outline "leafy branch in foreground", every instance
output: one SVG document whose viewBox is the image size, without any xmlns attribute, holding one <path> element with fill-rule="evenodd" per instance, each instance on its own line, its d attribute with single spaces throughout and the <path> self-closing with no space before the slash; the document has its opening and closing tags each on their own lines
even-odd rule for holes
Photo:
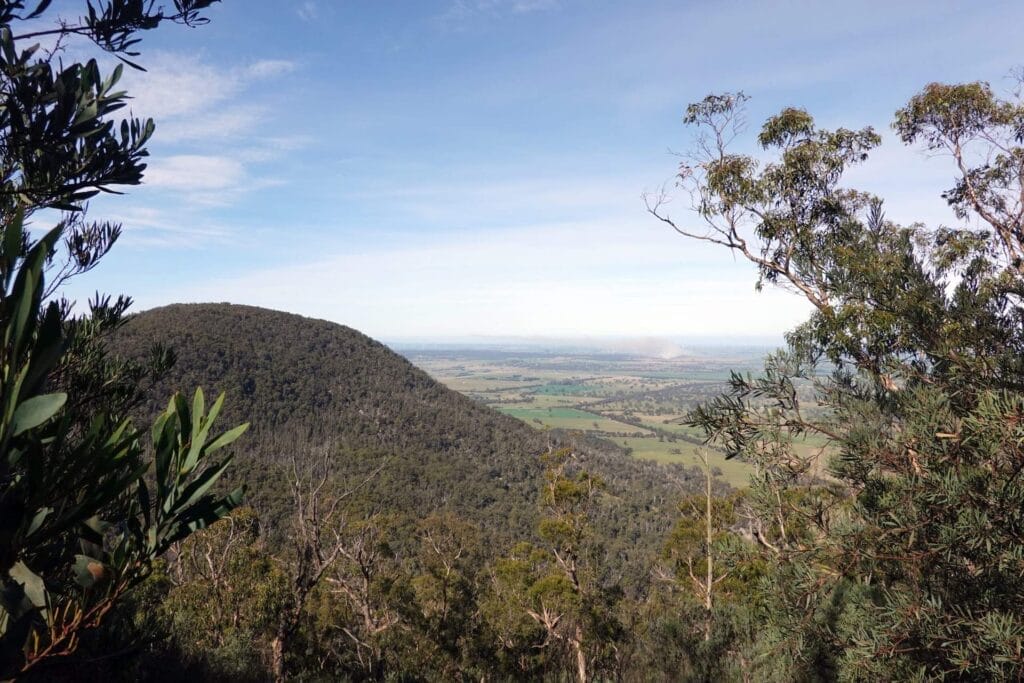
<svg viewBox="0 0 1024 683">
<path fill-rule="evenodd" d="M 140 0 L 89 0 L 78 22 L 57 16 L 52 28 L 18 34 L 14 26 L 31 19 L 35 28 L 49 17 L 50 2 L 0 2 L 0 357 L 0 678 L 16 676 L 75 650 L 82 632 L 99 624 L 126 592 L 147 576 L 152 561 L 179 540 L 219 519 L 239 503 L 241 489 L 222 496 L 213 489 L 232 458 L 213 455 L 242 435 L 245 425 L 215 436 L 211 429 L 224 401 L 222 395 L 207 412 L 202 391 L 196 391 L 191 405 L 176 395 L 154 426 L 150 461 L 141 436 L 124 417 L 137 397 L 144 368 L 108 357 L 102 337 L 119 326 L 131 299 L 97 296 L 86 315 L 74 316 L 71 302 L 54 300 L 64 282 L 93 268 L 120 236 L 120 225 L 85 221 L 85 201 L 99 193 L 140 183 L 154 122 L 132 118 L 116 122 L 112 117 L 127 104 L 127 95 L 118 89 L 122 66 L 104 76 L 95 60 L 64 65 L 58 58 L 68 38 L 79 37 L 127 62 L 140 33 L 168 21 L 193 25 L 205 21 L 200 12 L 214 0 L 175 0 L 173 12 Z M 45 208 L 66 212 L 52 229 L 36 240 L 26 221 Z M 173 354 L 157 349 L 154 370 L 167 365 Z M 47 49 L 31 40 L 50 39 Z"/>
<path fill-rule="evenodd" d="M 7 674 L 30 668 L 43 659 L 73 651 L 79 630 L 96 625 L 123 593 L 147 576 L 150 562 L 182 538 L 222 517 L 240 501 L 241 489 L 224 496 L 209 492 L 230 462 L 230 456 L 211 463 L 211 455 L 235 441 L 248 427 L 243 425 L 216 436 L 210 433 L 224 400 L 222 395 L 206 413 L 202 390 L 197 390 L 191 407 L 177 395 L 153 426 L 153 468 L 144 458 L 139 433 L 127 422 L 99 412 L 83 425 L 66 408 L 68 394 L 48 392 L 47 379 L 69 343 L 61 324 L 59 306 L 52 301 L 40 315 L 43 268 L 47 251 L 60 235 L 58 227 L 30 249 L 17 272 L 12 265 L 20 250 L 21 224 L 16 222 L 6 228 L 0 258 L 8 275 L 0 305 L 3 339 L 0 386 L 0 494 L 2 553 L 0 557 L 0 670 Z"/>
</svg>

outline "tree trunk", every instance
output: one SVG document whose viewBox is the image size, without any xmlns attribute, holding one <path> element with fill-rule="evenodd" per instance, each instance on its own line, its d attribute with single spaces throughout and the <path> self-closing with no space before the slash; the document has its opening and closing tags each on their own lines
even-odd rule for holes
<svg viewBox="0 0 1024 683">
<path fill-rule="evenodd" d="M 275 683 L 282 683 L 285 681 L 284 660 L 284 653 L 285 637 L 283 633 L 279 631 L 272 642 L 272 667 Z"/>
<path fill-rule="evenodd" d="M 712 593 L 714 582 L 712 549 L 713 535 L 712 512 L 712 481 L 710 459 L 708 455 L 704 453 L 704 461 L 706 472 L 706 521 L 707 567 L 705 608 L 706 612 L 705 636 L 704 641 L 709 642 L 711 633 L 713 603 Z"/>
<path fill-rule="evenodd" d="M 579 683 L 588 683 L 587 660 L 582 645 L 582 637 L 583 639 L 582 629 L 576 625 L 575 636 L 572 641 L 576 654 L 576 661 L 577 675 Z"/>
<path fill-rule="evenodd" d="M 285 656 L 288 645 L 292 635 L 295 632 L 298 620 L 297 615 L 286 614 L 278 627 L 274 638 L 272 642 L 272 667 L 275 683 L 283 683 L 286 679 L 286 671 Z"/>
</svg>

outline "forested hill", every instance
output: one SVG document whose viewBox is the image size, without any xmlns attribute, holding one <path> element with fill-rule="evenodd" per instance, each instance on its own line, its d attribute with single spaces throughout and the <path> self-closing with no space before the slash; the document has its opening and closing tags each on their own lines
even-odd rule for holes
<svg viewBox="0 0 1024 683">
<path fill-rule="evenodd" d="M 170 393 L 203 387 L 209 397 L 224 390 L 228 395 L 221 426 L 249 420 L 253 427 L 236 448 L 238 455 L 232 478 L 250 483 L 250 502 L 271 520 L 287 512 L 287 466 L 292 456 L 307 462 L 328 450 L 343 477 L 353 481 L 387 459 L 383 472 L 371 483 L 374 504 L 385 510 L 417 514 L 444 507 L 488 529 L 500 529 L 515 535 L 530 534 L 535 526 L 537 493 L 542 471 L 538 455 L 564 435 L 546 435 L 444 387 L 387 347 L 346 326 L 275 311 L 230 304 L 181 304 L 150 310 L 134 316 L 112 341 L 115 352 L 131 357 L 144 357 L 156 341 L 172 346 L 179 357 L 172 371 L 148 393 L 147 415 L 163 408 Z M 636 461 L 592 443 L 578 450 L 581 461 L 608 482 L 614 504 L 603 512 L 604 526 L 619 552 L 630 555 L 641 534 L 664 530 L 674 515 L 664 513 L 680 493 L 661 466 Z"/>
</svg>

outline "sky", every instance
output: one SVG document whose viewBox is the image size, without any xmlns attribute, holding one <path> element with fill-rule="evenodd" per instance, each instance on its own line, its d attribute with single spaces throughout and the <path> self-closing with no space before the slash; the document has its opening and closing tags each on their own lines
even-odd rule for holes
<svg viewBox="0 0 1024 683">
<path fill-rule="evenodd" d="M 125 235 L 95 270 L 69 283 L 66 295 L 84 302 L 94 291 L 131 294 L 137 311 L 176 302 L 229 302 L 267 307 L 343 323 L 382 340 L 448 340 L 487 337 L 666 336 L 718 339 L 777 338 L 808 316 L 808 306 L 794 294 L 755 290 L 755 270 L 723 250 L 689 242 L 645 213 L 642 194 L 671 184 L 680 153 L 692 143 L 681 116 L 686 106 L 712 92 L 747 92 L 751 140 L 758 122 L 785 106 L 805 107 L 823 127 L 875 125 L 886 141 L 867 164 L 848 175 L 847 184 L 881 194 L 892 220 L 952 224 L 955 220 L 939 196 L 954 176 L 950 161 L 901 146 L 890 129 L 893 112 L 928 82 L 989 81 L 999 92 L 1013 87 L 1007 75 L 1024 63 L 1019 31 L 1024 22 L 1024 2 L 614 2 L 602 0 L 225 0 L 207 12 L 210 24 L 192 29 L 170 25 L 144 35 L 139 61 L 148 71 L 124 74 L 133 114 L 154 118 L 157 125 L 144 185 L 91 202 L 90 217 L 122 221 Z M 683 225 L 698 225 L 680 196 L 671 213 Z M 65 1 L 72 14 L 85 2 Z"/>
</svg>

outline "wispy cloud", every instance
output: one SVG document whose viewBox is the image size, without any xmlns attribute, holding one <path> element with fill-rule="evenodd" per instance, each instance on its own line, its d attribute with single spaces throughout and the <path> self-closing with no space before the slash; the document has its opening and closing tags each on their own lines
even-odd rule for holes
<svg viewBox="0 0 1024 683">
<path fill-rule="evenodd" d="M 722 316 L 723 308 L 737 310 L 753 296 L 753 275 L 745 263 L 732 264 L 716 253 L 713 268 L 699 262 L 709 254 L 693 255 L 692 248 L 648 223 L 626 226 L 618 222 L 578 224 L 572 223 L 520 227 L 484 235 L 465 232 L 440 240 L 411 238 L 400 247 L 352 248 L 304 262 L 253 271 L 242 276 L 195 282 L 191 288 L 175 289 L 174 296 L 194 301 L 207 300 L 211 291 L 226 300 L 288 310 L 340 321 L 379 337 L 413 332 L 429 335 L 460 335 L 485 329 L 498 334 L 615 334 L 627 329 L 639 334 L 665 334 L 722 332 L 737 335 L 768 334 L 798 321 L 807 314 L 805 303 L 797 297 L 779 292 L 764 293 L 760 306 L 733 317 Z M 690 277 L 690 286 L 681 290 L 667 284 Z"/>
<path fill-rule="evenodd" d="M 287 60 L 260 60 L 234 67 L 215 66 L 196 56 L 162 52 L 147 56 L 147 72 L 125 74 L 126 88 L 132 95 L 131 109 L 136 115 L 154 118 L 158 123 L 158 139 L 163 142 L 229 137 L 251 131 L 262 113 L 261 106 L 249 102 L 241 104 L 238 100 L 249 88 L 262 81 L 277 78 L 294 70 L 297 65 Z"/>
<path fill-rule="evenodd" d="M 210 111 L 204 110 L 201 114 L 193 116 L 173 117 L 157 120 L 157 139 L 164 142 L 190 142 L 237 137 L 256 128 L 266 111 L 264 107 L 257 105 L 247 105 L 243 104 Z"/>
<path fill-rule="evenodd" d="M 390 175 L 387 183 L 375 182 L 361 188 L 340 191 L 338 195 L 355 202 L 389 206 L 390 210 L 417 222 L 453 227 L 506 225 L 526 220 L 581 219 L 606 216 L 635 216 L 643 210 L 640 195 L 645 178 L 625 173 L 617 175 L 581 175 L 569 177 L 548 172 L 530 174 L 511 169 L 501 178 L 492 168 L 485 178 L 478 168 L 453 171 L 450 178 L 441 180 L 430 177 L 429 170 L 406 169 L 399 175 Z"/>
<path fill-rule="evenodd" d="M 206 247 L 211 244 L 229 243 L 234 238 L 234 231 L 222 226 L 212 224 L 200 217 L 150 206 L 136 206 L 120 209 L 116 216 L 107 216 L 100 212 L 91 214 L 91 218 L 101 220 L 111 220 L 122 224 L 124 231 L 119 241 L 119 245 L 136 249 L 161 248 L 182 248 L 197 249 Z"/>
<path fill-rule="evenodd" d="M 260 79 L 277 77 L 294 71 L 296 67 L 295 63 L 289 60 L 271 59 L 267 59 L 254 62 L 245 67 L 245 75 L 252 79 Z"/>
<path fill-rule="evenodd" d="M 362 3 L 298 0 L 287 4 L 282 27 L 259 24 L 282 3 L 253 0 L 221 26 L 215 49 L 144 54 L 148 74 L 125 74 L 135 115 L 155 117 L 158 125 L 147 182 L 121 198 L 96 197 L 93 208 L 125 223 L 126 258 L 112 255 L 108 290 L 128 282 L 143 306 L 182 300 L 229 300 L 281 308 L 350 324 L 376 335 L 487 333 L 778 333 L 806 314 L 801 299 L 776 292 L 753 294 L 754 270 L 725 253 L 684 241 L 643 213 L 640 192 L 671 180 L 676 162 L 664 149 L 685 149 L 687 132 L 678 120 L 686 105 L 711 91 L 743 88 L 752 95 L 748 141 L 753 150 L 757 124 L 785 105 L 806 106 L 824 127 L 874 125 L 889 138 L 892 112 L 925 82 L 1000 77 L 1023 13 L 1014 3 L 937 9 L 924 1 L 902 4 L 875 0 L 826 8 L 807 0 L 763 4 L 652 2 L 639 9 L 628 4 L 543 0 L 443 0 L 438 3 Z M 902 223 L 923 220 L 931 226 L 954 219 L 940 197 L 954 173 L 945 159 L 928 159 L 890 139 L 843 183 L 885 196 L 887 216 Z M 691 228 L 701 224 L 679 196 L 672 216 Z M 804 41 L 791 40 L 795 15 L 809 22 Z M 934 36 L 955 34 L 964 50 L 952 51 Z"/>
<path fill-rule="evenodd" d="M 262 96 L 257 87 L 296 70 L 295 62 L 279 59 L 262 59 L 226 65 L 213 63 L 201 55 L 164 52 L 147 53 L 146 72 L 126 71 L 124 87 L 132 95 L 131 108 L 133 115 L 153 118 L 158 124 L 153 144 L 161 146 L 146 170 L 142 189 L 132 193 L 134 197 L 119 204 L 129 209 L 140 201 L 158 205 L 169 203 L 180 209 L 229 206 L 252 191 L 280 184 L 279 178 L 260 166 L 302 148 L 306 137 L 298 135 L 283 135 L 271 125 L 277 116 L 274 103 Z M 137 212 L 114 216 L 128 225 L 141 215 Z"/>
<path fill-rule="evenodd" d="M 315 141 L 311 136 L 302 134 L 289 134 L 285 135 L 261 136 L 255 140 L 249 140 L 247 144 L 238 148 L 235 152 L 235 158 L 245 163 L 266 163 L 280 158 L 281 156 L 307 148 Z"/>
<path fill-rule="evenodd" d="M 233 159 L 220 156 L 186 155 L 176 155 L 163 158 L 150 166 L 146 174 L 146 184 L 152 188 L 186 191 L 204 190 L 214 192 L 236 187 L 245 180 L 246 173 L 242 164 Z"/>
<path fill-rule="evenodd" d="M 212 206 L 230 206 L 249 193 L 281 185 L 283 181 L 273 177 L 259 177 L 251 174 L 242 160 L 235 156 L 217 155 L 180 154 L 163 157 L 147 169 L 144 182 L 147 190 L 155 190 L 173 195 L 176 200 L 182 202 L 187 206 L 197 205 Z"/>
<path fill-rule="evenodd" d="M 319 9 L 317 3 L 311 0 L 307 0 L 300 3 L 296 10 L 297 13 L 300 19 L 307 22 L 311 22 L 315 20 L 319 17 Z"/>
<path fill-rule="evenodd" d="M 481 19 L 492 19 L 516 15 L 520 15 L 555 10 L 561 5 L 560 0 L 456 0 L 439 16 L 439 22 L 442 27 L 456 30 L 465 29 L 470 22 Z"/>
<path fill-rule="evenodd" d="M 544 11 L 552 9 L 559 5 L 558 0 L 511 0 L 513 1 L 503 3 L 509 6 L 511 11 L 515 13 L 526 13 L 538 11 Z"/>
</svg>

